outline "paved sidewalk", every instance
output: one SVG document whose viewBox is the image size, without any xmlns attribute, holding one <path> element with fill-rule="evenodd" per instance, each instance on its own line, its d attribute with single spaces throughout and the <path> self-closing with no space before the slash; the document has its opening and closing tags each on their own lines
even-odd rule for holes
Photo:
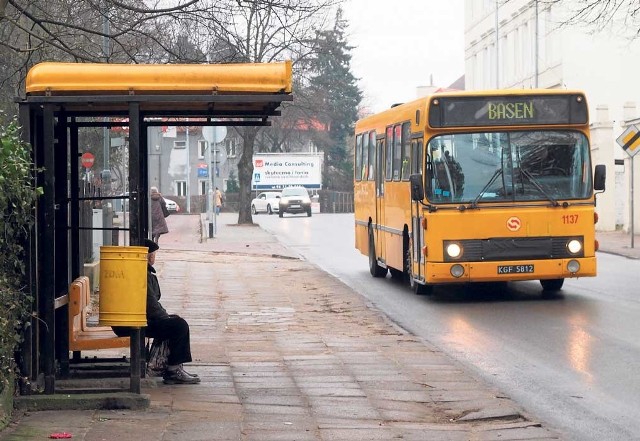
<svg viewBox="0 0 640 441">
<path fill-rule="evenodd" d="M 612 231 L 610 232 L 596 232 L 596 239 L 598 240 L 600 247 L 599 251 L 611 254 L 615 254 L 633 259 L 640 259 L 640 235 L 638 234 L 634 235 L 633 242 L 634 247 L 631 248 L 631 234 L 620 231 Z"/>
<path fill-rule="evenodd" d="M 0 440 L 45 440 L 53 432 L 69 432 L 77 440 L 161 440 L 165 441 L 251 440 L 471 440 L 560 439 L 560 435 L 545 427 L 505 396 L 477 380 L 430 344 L 398 328 L 360 295 L 279 244 L 273 236 L 256 226 L 236 226 L 237 214 L 222 214 L 218 219 L 217 237 L 200 243 L 197 216 L 175 215 L 168 219 L 171 232 L 161 237 L 157 263 L 165 308 L 186 317 L 192 328 L 192 350 L 196 361 L 187 367 L 203 379 L 200 385 L 163 385 L 160 381 L 142 389 L 152 400 L 148 410 L 43 411 L 24 414 L 0 435 Z"/>
</svg>

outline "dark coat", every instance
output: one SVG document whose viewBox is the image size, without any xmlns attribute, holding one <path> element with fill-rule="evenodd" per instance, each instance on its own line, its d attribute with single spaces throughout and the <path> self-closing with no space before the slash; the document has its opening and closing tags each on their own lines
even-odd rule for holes
<svg viewBox="0 0 640 441">
<path fill-rule="evenodd" d="M 167 224 L 165 218 L 164 213 L 163 206 L 166 207 L 166 203 L 162 196 L 158 193 L 152 193 L 150 197 L 151 201 L 152 234 L 153 236 L 158 235 L 165 234 L 169 232 Z"/>
<path fill-rule="evenodd" d="M 160 303 L 161 293 L 155 269 L 150 265 L 148 265 L 147 280 L 147 298 L 146 313 L 148 322 L 164 319 L 170 316 L 165 309 Z"/>
</svg>

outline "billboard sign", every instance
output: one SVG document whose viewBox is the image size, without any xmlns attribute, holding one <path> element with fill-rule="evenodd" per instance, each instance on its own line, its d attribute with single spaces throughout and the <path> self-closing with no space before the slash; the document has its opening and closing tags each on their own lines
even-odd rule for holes
<svg viewBox="0 0 640 441">
<path fill-rule="evenodd" d="M 253 161 L 254 168 L 252 182 L 252 190 L 267 190 L 280 189 L 292 186 L 302 186 L 308 189 L 320 189 L 322 181 L 322 156 L 317 154 L 299 154 L 286 153 L 282 154 L 253 154 Z"/>
</svg>

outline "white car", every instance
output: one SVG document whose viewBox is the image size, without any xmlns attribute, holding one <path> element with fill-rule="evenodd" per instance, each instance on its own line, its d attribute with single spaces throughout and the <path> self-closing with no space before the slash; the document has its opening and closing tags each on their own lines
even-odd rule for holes
<svg viewBox="0 0 640 441">
<path fill-rule="evenodd" d="M 166 206 L 169 212 L 171 212 L 176 213 L 180 211 L 180 208 L 178 204 L 174 201 L 170 199 L 164 198 Z"/>
<path fill-rule="evenodd" d="M 251 210 L 252 214 L 265 213 L 272 214 L 279 211 L 279 200 L 281 196 L 281 192 L 265 192 L 258 194 L 258 196 L 252 200 L 251 205 Z"/>
<path fill-rule="evenodd" d="M 308 217 L 312 217 L 311 202 L 307 189 L 303 187 L 288 187 L 283 190 L 279 202 L 279 217 L 283 217 L 284 213 L 306 213 Z"/>
</svg>

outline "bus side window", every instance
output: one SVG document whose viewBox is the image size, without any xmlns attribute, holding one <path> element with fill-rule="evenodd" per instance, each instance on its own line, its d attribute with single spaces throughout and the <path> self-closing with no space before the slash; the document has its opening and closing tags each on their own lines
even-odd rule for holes
<svg viewBox="0 0 640 441">
<path fill-rule="evenodd" d="M 369 154 L 369 137 L 368 133 L 364 133 L 362 137 L 362 159 L 361 178 L 363 181 L 368 180 Z"/>
<path fill-rule="evenodd" d="M 402 160 L 402 132 L 401 125 L 397 124 L 394 128 L 394 133 L 393 156 L 393 181 L 399 181 L 401 176 Z"/>
<path fill-rule="evenodd" d="M 417 144 L 415 140 L 411 142 L 411 169 L 410 173 L 412 174 L 416 174 L 417 173 L 418 165 L 418 159 Z"/>
<path fill-rule="evenodd" d="M 393 127 L 389 126 L 386 130 L 385 155 L 385 180 L 391 180 L 393 175 Z"/>
<path fill-rule="evenodd" d="M 407 122 L 402 124 L 401 153 L 402 158 L 401 159 L 402 163 L 401 170 L 401 179 L 404 181 L 408 181 L 411 173 L 410 168 L 411 152 L 410 147 L 411 127 L 410 123 Z"/>
<path fill-rule="evenodd" d="M 368 180 L 374 180 L 375 156 L 376 136 L 376 132 L 372 131 L 369 135 L 370 135 L 369 146 L 369 165 Z"/>
<path fill-rule="evenodd" d="M 356 136 L 355 157 L 355 177 L 356 181 L 360 181 L 361 179 L 362 153 L 362 134 Z"/>
</svg>

